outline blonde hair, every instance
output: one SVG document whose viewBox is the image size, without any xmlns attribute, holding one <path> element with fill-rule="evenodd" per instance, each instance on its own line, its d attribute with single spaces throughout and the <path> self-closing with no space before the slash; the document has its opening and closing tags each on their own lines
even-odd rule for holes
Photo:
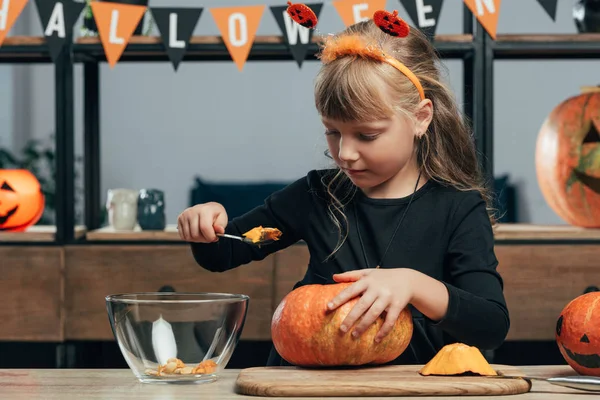
<svg viewBox="0 0 600 400">
<path fill-rule="evenodd" d="M 491 197 L 484 185 L 471 131 L 455 100 L 452 90 L 441 82 L 439 69 L 441 63 L 435 50 L 425 35 L 413 27 L 407 37 L 400 38 L 385 34 L 371 19 L 352 25 L 336 36 L 360 36 L 365 42 L 377 43 L 386 54 L 397 59 L 413 72 L 419 80 L 425 92 L 425 97 L 433 103 L 433 117 L 427 132 L 415 140 L 417 162 L 422 174 L 428 178 L 463 191 L 478 190 L 486 203 L 491 223 L 495 225 L 495 219 L 491 211 Z M 414 112 L 420 101 L 418 90 L 408 78 L 391 65 L 368 57 L 342 56 L 324 63 L 317 76 L 315 86 L 315 104 L 319 114 L 327 118 L 344 121 L 364 121 L 366 117 L 373 120 L 388 118 L 394 114 L 401 113 L 410 118 L 414 118 Z M 348 226 L 348 220 L 344 213 L 345 204 L 351 199 L 356 189 L 343 172 L 338 169 L 323 177 L 322 181 L 330 198 L 329 213 L 338 230 L 339 240 L 330 257 L 341 247 L 347 236 L 343 225 Z M 382 90 L 383 83 L 387 90 Z"/>
</svg>

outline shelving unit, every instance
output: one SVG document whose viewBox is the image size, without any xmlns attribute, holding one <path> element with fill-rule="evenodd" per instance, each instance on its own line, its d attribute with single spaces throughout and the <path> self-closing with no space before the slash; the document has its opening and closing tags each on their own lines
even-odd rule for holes
<svg viewBox="0 0 600 400">
<path fill-rule="evenodd" d="M 488 158 L 488 170 L 493 172 L 493 144 L 494 132 L 493 128 L 494 100 L 493 96 L 494 86 L 494 60 L 547 60 L 570 59 L 577 60 L 596 59 L 600 61 L 600 34 L 557 34 L 555 35 L 498 35 L 495 40 L 486 34 L 484 47 L 485 61 L 485 101 L 486 105 L 484 126 L 485 152 Z"/>
<path fill-rule="evenodd" d="M 7 243 L 12 245 L 21 244 L 25 245 L 32 242 L 45 242 L 55 244 L 62 244 L 76 237 L 82 237 L 82 229 L 74 225 L 74 211 L 68 199 L 73 198 L 73 162 L 74 158 L 73 149 L 73 107 L 73 66 L 67 50 L 54 64 L 55 76 L 55 135 L 56 157 L 56 215 L 57 225 L 53 227 L 35 227 L 22 234 L 0 232 L 0 244 Z M 6 38 L 0 49 L 0 63 L 23 64 L 29 64 L 52 63 L 44 37 L 11 36 Z"/>
<path fill-rule="evenodd" d="M 143 243 L 154 244 L 158 241 L 175 242 L 176 233 L 168 227 L 164 232 L 138 231 L 130 233 L 114 232 L 109 228 L 100 226 L 100 126 L 99 119 L 100 89 L 99 65 L 107 60 L 99 38 L 79 38 L 71 45 L 72 57 L 66 56 L 55 65 L 56 91 L 56 133 L 58 206 L 56 227 L 35 227 L 24 233 L 0 233 L 0 242 L 9 244 L 38 242 L 67 243 Z M 478 150 L 482 156 L 485 173 L 491 178 L 493 169 L 493 78 L 495 60 L 517 59 L 528 60 L 551 59 L 600 59 L 600 34 L 524 35 L 498 35 L 495 41 L 490 38 L 465 7 L 464 33 L 453 35 L 437 35 L 434 44 L 442 59 L 463 59 L 465 112 L 473 122 Z M 74 201 L 65 201 L 73 198 L 74 189 L 73 176 L 73 66 L 76 62 L 84 65 L 84 114 L 85 224 L 74 228 Z M 545 227 L 541 230 L 520 224 L 499 228 L 496 238 L 501 243 L 550 240 L 556 243 L 579 241 L 600 241 L 600 236 L 593 231 L 576 229 L 567 226 Z M 0 63 L 51 63 L 44 37 L 7 37 L 0 49 Z M 160 37 L 133 36 L 119 62 L 169 62 Z M 183 62 L 231 61 L 230 56 L 220 36 L 197 36 L 192 38 Z M 292 57 L 281 36 L 257 36 L 247 61 L 293 61 Z M 307 54 L 307 60 L 315 61 L 319 38 L 315 36 Z"/>
<path fill-rule="evenodd" d="M 89 231 L 85 241 L 109 240 L 112 235 L 115 242 L 132 243 L 123 233 L 112 233 L 101 227 L 100 206 L 100 140 L 99 111 L 100 97 L 99 64 L 107 61 L 100 40 L 96 38 L 82 38 L 77 40 L 73 47 L 74 62 L 81 62 L 84 66 L 84 150 L 85 186 L 85 225 Z M 476 127 L 475 132 L 484 132 L 483 103 L 483 59 L 484 31 L 479 23 L 474 31 L 475 18 L 465 5 L 463 33 L 452 35 L 439 35 L 434 38 L 434 45 L 442 59 L 463 59 L 464 71 L 464 98 L 466 115 L 473 121 Z M 226 45 L 219 36 L 196 36 L 191 38 L 183 62 L 231 61 Z M 169 61 L 160 37 L 132 37 L 119 62 L 146 62 Z M 293 57 L 281 36 L 256 36 L 247 61 L 292 61 Z M 315 36 L 307 54 L 307 60 L 315 62 L 318 49 L 319 36 Z M 160 236 L 152 232 L 138 232 L 135 236 L 138 241 L 148 240 L 151 245 Z M 484 137 L 479 137 L 476 142 L 485 143 Z"/>
</svg>

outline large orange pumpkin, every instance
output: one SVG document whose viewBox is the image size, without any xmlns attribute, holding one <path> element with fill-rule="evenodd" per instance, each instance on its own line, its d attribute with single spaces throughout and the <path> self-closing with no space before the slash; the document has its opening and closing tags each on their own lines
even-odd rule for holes
<svg viewBox="0 0 600 400">
<path fill-rule="evenodd" d="M 406 350 L 412 337 L 413 329 L 412 317 L 408 308 L 403 309 L 393 329 L 381 342 L 375 343 L 374 339 L 384 322 L 384 316 L 380 316 L 366 331 L 357 338 L 351 336 L 352 328 L 345 333 L 340 330 L 341 323 L 360 298 L 356 297 L 335 310 L 331 311 L 327 309 L 327 303 L 352 283 L 338 283 L 327 285 L 308 285 L 299 287 L 285 296 L 275 311 L 272 319 L 271 330 L 273 344 L 280 356 L 293 365 L 304 367 L 349 366 L 385 364 L 397 358 Z"/>
<path fill-rule="evenodd" d="M 565 360 L 574 370 L 583 375 L 589 375 L 600 376 L 600 292 L 590 292 L 574 299 L 566 305 L 557 321 L 555 336 L 559 350 Z"/>
<path fill-rule="evenodd" d="M 45 206 L 45 202 L 39 181 L 30 171 L 21 169 L 0 169 L 0 230 L 5 231 L 24 231 L 30 226 L 35 224 L 41 218 Z"/>
<path fill-rule="evenodd" d="M 582 94 L 565 100 L 552 111 L 541 127 L 538 137 L 535 160 L 539 185 L 544 198 L 557 215 L 570 224 L 583 227 L 600 227 L 600 87 L 585 89 Z"/>
</svg>

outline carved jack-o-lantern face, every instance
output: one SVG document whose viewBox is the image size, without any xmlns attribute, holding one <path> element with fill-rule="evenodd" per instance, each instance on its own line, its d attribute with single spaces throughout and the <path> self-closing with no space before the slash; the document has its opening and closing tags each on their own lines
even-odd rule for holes
<svg viewBox="0 0 600 400">
<path fill-rule="evenodd" d="M 34 224 L 40 219 L 44 209 L 44 199 L 39 182 L 33 174 L 26 170 L 11 170 L 5 169 L 0 171 L 0 230 L 21 231 Z"/>
<path fill-rule="evenodd" d="M 574 299 L 565 307 L 557 321 L 555 336 L 559 350 L 567 363 L 580 374 L 600 376 L 600 292 L 590 292 Z"/>
<path fill-rule="evenodd" d="M 563 219 L 570 224 L 585 227 L 600 227 L 600 87 L 589 89 L 586 93 L 568 99 L 555 108 L 544 123 L 539 133 L 536 152 L 536 162 L 538 182 L 541 190 L 550 207 Z"/>
</svg>

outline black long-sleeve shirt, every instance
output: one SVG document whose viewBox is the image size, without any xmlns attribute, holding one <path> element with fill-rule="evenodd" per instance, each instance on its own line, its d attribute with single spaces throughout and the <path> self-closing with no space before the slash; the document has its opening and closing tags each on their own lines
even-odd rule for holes
<svg viewBox="0 0 600 400">
<path fill-rule="evenodd" d="M 447 313 L 441 321 L 432 321 L 411 306 L 414 323 L 414 333 L 409 347 L 394 363 L 402 364 L 427 363 L 445 344 L 459 341 L 483 349 L 496 349 L 504 340 L 509 328 L 509 316 L 503 293 L 503 282 L 496 269 L 498 262 L 495 255 L 492 229 L 482 197 L 475 191 L 461 191 L 430 180 L 417 190 L 407 213 L 382 263 L 379 268 L 412 268 L 443 282 L 449 291 L 449 304 Z M 260 248 L 237 241 L 224 239 L 210 244 L 191 243 L 193 256 L 199 265 L 210 271 L 222 272 L 265 257 L 300 241 L 305 241 L 311 254 L 305 277 L 294 286 L 333 283 L 332 274 L 376 266 L 386 248 L 398 221 L 408 204 L 410 196 L 397 199 L 375 199 L 365 196 L 359 189 L 344 209 L 349 223 L 348 238 L 332 259 L 325 260 L 338 241 L 338 231 L 327 212 L 328 197 L 322 179 L 324 172 L 315 170 L 267 198 L 264 204 L 229 222 L 225 232 L 240 235 L 256 226 L 277 227 L 283 232 L 280 241 Z M 285 364 L 273 348 L 268 364 Z M 361 244 L 361 237 L 369 265 L 367 266 Z M 355 215 L 358 217 L 359 235 Z"/>
</svg>

